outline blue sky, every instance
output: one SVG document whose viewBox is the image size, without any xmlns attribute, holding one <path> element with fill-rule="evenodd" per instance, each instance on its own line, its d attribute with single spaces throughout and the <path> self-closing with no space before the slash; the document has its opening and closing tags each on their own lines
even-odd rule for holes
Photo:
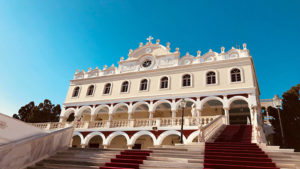
<svg viewBox="0 0 300 169">
<path fill-rule="evenodd" d="M 216 1 L 212 0 L 198 1 L 191 1 L 159 0 L 155 1 L 137 0 L 109 0 L 105 1 L 99 0 L 82 1 L 72 0 L 1 0 L 0 5 L 0 70 L 2 74 L 0 81 L 0 112 L 10 115 L 17 112 L 20 107 L 31 101 L 38 103 L 47 98 L 56 104 L 63 104 L 68 88 L 69 82 L 73 77 L 74 71 L 97 67 L 101 68 L 105 65 L 117 64 L 121 56 L 127 57 L 129 49 L 136 49 L 140 42 L 146 42 L 146 38 L 151 35 L 156 39 L 160 39 L 162 44 L 171 43 L 171 51 L 179 47 L 182 54 L 188 52 L 195 56 L 198 49 L 205 53 L 210 49 L 219 52 L 222 45 L 228 50 L 232 47 L 246 42 L 254 61 L 261 93 L 261 98 L 272 98 L 274 94 L 281 94 L 292 86 L 300 82 L 300 0 L 280 1 L 263 1 L 259 0 L 243 1 Z"/>
</svg>

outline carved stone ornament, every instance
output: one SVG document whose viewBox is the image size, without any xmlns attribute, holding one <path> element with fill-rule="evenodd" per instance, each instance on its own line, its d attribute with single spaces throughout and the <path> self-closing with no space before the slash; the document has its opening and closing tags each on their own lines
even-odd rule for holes
<svg viewBox="0 0 300 169">
<path fill-rule="evenodd" d="M 0 121 L 0 127 L 1 129 L 5 129 L 7 127 L 7 123 L 3 121 Z"/>
</svg>

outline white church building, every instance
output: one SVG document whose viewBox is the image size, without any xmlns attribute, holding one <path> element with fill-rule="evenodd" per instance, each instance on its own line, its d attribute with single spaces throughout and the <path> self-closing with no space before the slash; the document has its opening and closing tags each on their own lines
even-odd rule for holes
<svg viewBox="0 0 300 169">
<path fill-rule="evenodd" d="M 265 142 L 265 137 L 261 126 L 263 122 L 261 115 L 261 110 L 259 97 L 260 93 L 252 57 L 245 43 L 242 49 L 233 48 L 227 51 L 222 47 L 220 52 L 209 50 L 206 54 L 198 50 L 196 56 L 189 54 L 181 55 L 179 48 L 172 50 L 170 43 L 163 46 L 157 38 L 155 43 L 150 35 L 146 44 L 140 43 L 136 50 L 129 49 L 128 59 L 121 57 L 118 65 L 106 66 L 102 69 L 96 68 L 81 71 L 77 70 L 70 84 L 60 117 L 60 122 L 52 123 L 34 124 L 42 128 L 49 129 L 61 128 L 74 125 L 75 129 L 71 146 L 76 147 L 85 147 L 143 149 L 149 147 L 165 145 L 173 145 L 180 142 L 181 126 L 183 124 L 183 144 L 189 144 L 200 141 L 209 141 L 221 126 L 232 124 L 249 124 L 253 125 L 252 136 L 252 142 Z"/>
</svg>

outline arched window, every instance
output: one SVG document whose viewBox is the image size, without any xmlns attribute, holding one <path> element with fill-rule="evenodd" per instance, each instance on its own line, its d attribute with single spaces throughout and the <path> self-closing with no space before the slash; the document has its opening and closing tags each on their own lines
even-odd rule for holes
<svg viewBox="0 0 300 169">
<path fill-rule="evenodd" d="M 163 77 L 162 79 L 161 77 L 161 81 L 160 88 L 163 89 L 168 88 L 168 77 Z"/>
<path fill-rule="evenodd" d="M 216 76 L 215 72 L 209 71 L 211 72 L 208 72 L 206 76 L 207 76 L 207 84 L 216 84 Z"/>
<path fill-rule="evenodd" d="M 80 88 L 78 87 L 76 87 L 73 91 L 72 97 L 76 97 L 80 94 L 79 93 Z"/>
<path fill-rule="evenodd" d="M 182 85 L 183 87 L 187 86 L 191 86 L 191 76 L 189 74 L 185 74 L 187 75 L 184 75 L 182 81 Z"/>
<path fill-rule="evenodd" d="M 147 90 L 148 82 L 148 80 L 147 79 L 143 79 L 141 82 L 140 86 L 140 90 L 143 91 L 143 90 Z"/>
<path fill-rule="evenodd" d="M 235 68 L 236 69 L 232 69 L 230 73 L 231 73 L 231 82 L 240 82 L 241 80 L 241 75 L 240 70 Z"/>
<path fill-rule="evenodd" d="M 128 81 L 124 81 L 126 82 L 123 82 L 121 88 L 121 92 L 128 92 L 128 88 L 129 84 Z"/>
<path fill-rule="evenodd" d="M 90 85 L 87 91 L 87 96 L 89 96 L 93 95 L 94 89 L 94 85 Z"/>
<path fill-rule="evenodd" d="M 103 94 L 109 94 L 111 89 L 111 83 L 107 83 L 104 88 Z"/>
</svg>

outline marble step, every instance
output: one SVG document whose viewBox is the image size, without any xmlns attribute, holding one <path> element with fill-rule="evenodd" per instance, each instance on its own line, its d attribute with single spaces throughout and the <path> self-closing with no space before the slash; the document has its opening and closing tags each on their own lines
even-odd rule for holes
<svg viewBox="0 0 300 169">
<path fill-rule="evenodd" d="M 181 162 L 192 163 L 202 163 L 204 158 L 204 156 L 200 156 L 199 159 L 193 160 L 188 158 L 184 158 L 168 157 L 161 157 L 149 156 L 148 158 L 147 156 L 147 161 L 168 161 L 173 162 L 173 161 L 177 162 L 177 161 Z"/>
<path fill-rule="evenodd" d="M 45 163 L 44 165 L 40 166 L 35 166 L 27 168 L 28 169 L 97 169 L 100 167 L 98 166 L 85 166 L 79 165 L 63 164 L 59 164 Z"/>
<path fill-rule="evenodd" d="M 144 167 L 159 167 L 157 168 L 164 167 L 181 168 L 198 168 L 203 167 L 203 164 L 201 163 L 195 163 L 179 162 L 170 162 L 166 161 L 168 162 L 160 161 L 161 162 L 154 161 L 150 161 L 146 160 L 142 165 L 139 166 Z"/>
</svg>

